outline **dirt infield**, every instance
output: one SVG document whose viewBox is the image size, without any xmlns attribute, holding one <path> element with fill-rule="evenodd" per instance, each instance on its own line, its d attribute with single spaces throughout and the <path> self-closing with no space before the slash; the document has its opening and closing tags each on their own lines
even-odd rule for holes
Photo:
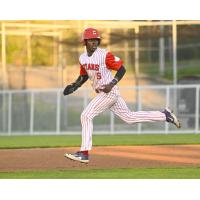
<svg viewBox="0 0 200 200">
<path fill-rule="evenodd" d="M 53 170 L 76 169 L 97 169 L 120 168 L 147 168 L 170 167 L 175 166 L 179 167 L 186 166 L 200 166 L 200 145 L 158 145 L 154 146 L 114 146 L 112 147 L 108 146 L 94 147 L 90 155 L 90 164 L 84 164 L 74 161 L 69 160 L 63 156 L 65 152 L 74 152 L 78 150 L 78 148 L 46 148 L 24 149 L 0 149 L 0 172 L 18 171 L 37 170 Z"/>
</svg>

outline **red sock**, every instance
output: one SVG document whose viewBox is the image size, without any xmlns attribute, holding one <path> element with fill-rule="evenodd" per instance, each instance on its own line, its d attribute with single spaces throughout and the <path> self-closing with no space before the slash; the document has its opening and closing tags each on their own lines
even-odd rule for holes
<svg viewBox="0 0 200 200">
<path fill-rule="evenodd" d="M 83 154 L 87 156 L 88 154 L 88 150 L 84 151 L 81 151 Z"/>
</svg>

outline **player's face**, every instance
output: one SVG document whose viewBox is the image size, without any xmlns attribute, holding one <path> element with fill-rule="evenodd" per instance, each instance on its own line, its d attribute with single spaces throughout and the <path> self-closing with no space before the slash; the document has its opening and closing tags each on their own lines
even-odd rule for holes
<svg viewBox="0 0 200 200">
<path fill-rule="evenodd" d="M 87 52 L 91 54 L 97 49 L 99 43 L 99 39 L 88 39 L 86 42 L 86 44 Z"/>
</svg>

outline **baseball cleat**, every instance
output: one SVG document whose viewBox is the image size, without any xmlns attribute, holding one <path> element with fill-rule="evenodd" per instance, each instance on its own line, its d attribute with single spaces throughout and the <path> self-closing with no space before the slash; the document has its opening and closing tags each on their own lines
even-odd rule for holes
<svg viewBox="0 0 200 200">
<path fill-rule="evenodd" d="M 64 156 L 72 160 L 77 161 L 84 163 L 89 163 L 89 156 L 88 155 L 84 155 L 83 152 L 79 151 L 78 152 L 71 154 L 65 153 Z"/>
<path fill-rule="evenodd" d="M 166 115 L 166 121 L 173 124 L 178 128 L 181 128 L 181 126 L 180 122 L 173 112 L 174 111 L 172 111 L 168 108 L 164 108 L 166 109 L 162 112 Z"/>
</svg>

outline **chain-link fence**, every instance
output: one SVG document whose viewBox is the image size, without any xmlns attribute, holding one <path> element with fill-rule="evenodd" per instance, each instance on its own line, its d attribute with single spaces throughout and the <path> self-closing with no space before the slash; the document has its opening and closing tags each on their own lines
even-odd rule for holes
<svg viewBox="0 0 200 200">
<path fill-rule="evenodd" d="M 90 89 L 82 88 L 73 94 L 68 96 L 63 96 L 61 89 L 37 90 L 6 90 L 0 92 L 0 135 L 23 135 L 46 134 L 80 134 L 81 130 L 80 116 L 82 111 L 95 94 Z M 174 126 L 167 123 L 160 122 L 152 123 L 142 123 L 129 125 L 120 120 L 109 111 L 107 111 L 101 114 L 94 119 L 94 134 L 101 134 L 136 133 L 136 134 L 149 133 L 200 133 L 200 85 L 185 85 L 177 86 L 169 85 L 163 86 L 124 87 L 121 88 L 121 94 L 126 101 L 129 108 L 134 111 L 141 110 L 160 110 L 164 109 L 166 105 L 170 106 L 175 112 L 182 123 L 182 128 L 177 130 Z M 137 93 L 139 102 L 137 103 L 135 96 Z"/>
</svg>

